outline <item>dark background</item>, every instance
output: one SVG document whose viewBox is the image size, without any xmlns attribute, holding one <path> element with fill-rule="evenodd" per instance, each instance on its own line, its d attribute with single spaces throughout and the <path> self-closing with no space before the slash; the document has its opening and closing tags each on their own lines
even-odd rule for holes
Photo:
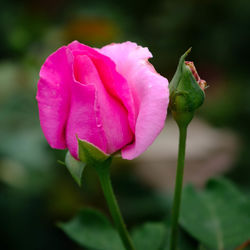
<svg viewBox="0 0 250 250">
<path fill-rule="evenodd" d="M 86 169 L 83 188 L 79 189 L 65 169 L 57 160 L 64 160 L 64 151 L 52 150 L 48 145 L 40 129 L 36 102 L 35 98 L 39 69 L 48 55 L 61 46 L 75 40 L 94 47 L 100 47 L 108 43 L 130 40 L 149 48 L 154 56 L 150 61 L 161 74 L 171 80 L 176 68 L 179 56 L 191 46 L 193 48 L 189 59 L 194 61 L 201 77 L 206 80 L 209 86 L 205 103 L 197 115 L 212 128 L 230 131 L 241 141 L 237 146 L 237 157 L 229 164 L 229 170 L 222 174 L 231 179 L 246 195 L 250 195 L 249 173 L 250 137 L 250 66 L 249 62 L 250 52 L 250 1 L 245 0 L 174 0 L 166 1 L 160 0 L 92 1 L 40 0 L 34 1 L 0 0 L 0 179 L 0 248 L 5 250 L 72 249 L 80 248 L 69 240 L 54 224 L 59 220 L 66 220 L 72 217 L 80 207 L 93 206 L 106 212 L 106 206 L 95 175 L 91 169 Z M 113 169 L 113 180 L 120 204 L 130 227 L 142 221 L 162 219 L 169 207 L 169 202 L 145 182 L 139 181 L 133 171 L 136 164 L 132 162 L 118 161 Z"/>
</svg>

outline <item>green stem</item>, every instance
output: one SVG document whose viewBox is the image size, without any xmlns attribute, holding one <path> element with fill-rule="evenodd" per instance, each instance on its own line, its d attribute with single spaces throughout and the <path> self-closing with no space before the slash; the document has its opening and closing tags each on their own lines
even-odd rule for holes
<svg viewBox="0 0 250 250">
<path fill-rule="evenodd" d="M 187 125 L 181 126 L 179 124 L 179 144 L 178 161 L 177 166 L 176 179 L 174 197 L 173 205 L 172 210 L 171 231 L 170 238 L 170 250 L 176 250 L 177 245 L 178 233 L 178 224 L 179 214 L 181 202 L 181 198 L 183 179 L 184 167 L 185 155 L 186 139 L 187 129 Z"/>
<path fill-rule="evenodd" d="M 109 167 L 105 167 L 100 171 L 99 169 L 98 174 L 103 192 L 105 197 L 111 214 L 116 227 L 118 231 L 126 250 L 135 250 L 131 239 L 126 227 L 119 208 L 114 192 L 112 187 L 109 170 Z"/>
</svg>

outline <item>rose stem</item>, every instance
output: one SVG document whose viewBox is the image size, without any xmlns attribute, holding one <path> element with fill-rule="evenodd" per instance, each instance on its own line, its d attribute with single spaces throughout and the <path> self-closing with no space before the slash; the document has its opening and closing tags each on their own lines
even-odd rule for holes
<svg viewBox="0 0 250 250">
<path fill-rule="evenodd" d="M 171 231 L 170 236 L 170 250 L 176 250 L 177 245 L 178 233 L 178 224 L 179 214 L 181 202 L 181 198 L 183 181 L 184 166 L 185 156 L 186 139 L 187 129 L 187 125 L 179 125 L 179 139 L 178 160 L 177 164 L 176 181 L 175 186 L 174 199 L 172 209 Z"/>
<path fill-rule="evenodd" d="M 109 167 L 105 167 L 98 171 L 98 174 L 103 192 L 105 197 L 112 217 L 119 234 L 124 245 L 126 250 L 135 250 L 131 239 L 123 219 L 116 199 L 113 189 L 110 177 L 110 174 Z"/>
</svg>

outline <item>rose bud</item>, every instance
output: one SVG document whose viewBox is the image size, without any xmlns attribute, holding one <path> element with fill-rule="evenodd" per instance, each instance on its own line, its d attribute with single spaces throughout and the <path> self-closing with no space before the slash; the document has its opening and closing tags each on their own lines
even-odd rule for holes
<svg viewBox="0 0 250 250">
<path fill-rule="evenodd" d="M 181 123 L 188 124 L 191 120 L 193 118 L 194 112 L 197 109 L 203 104 L 205 97 L 204 91 L 206 87 L 206 82 L 200 78 L 197 72 L 193 62 L 185 61 L 186 57 L 191 50 L 191 47 L 180 59 L 176 72 L 169 86 L 170 92 L 170 108 L 172 112 L 173 116 L 177 123 Z"/>
<path fill-rule="evenodd" d="M 60 48 L 47 58 L 41 69 L 38 85 L 37 97 L 41 127 L 48 142 L 52 148 L 61 149 L 68 149 L 75 159 L 79 159 L 79 149 L 78 140 L 86 142 L 94 146 L 106 155 L 111 155 L 120 150 L 123 159 L 132 159 L 138 156 L 151 145 L 164 126 L 169 98 L 168 83 L 167 79 L 158 74 L 148 60 L 152 55 L 147 48 L 140 47 L 135 43 L 129 42 L 108 45 L 100 49 L 95 49 L 75 41 Z"/>
</svg>

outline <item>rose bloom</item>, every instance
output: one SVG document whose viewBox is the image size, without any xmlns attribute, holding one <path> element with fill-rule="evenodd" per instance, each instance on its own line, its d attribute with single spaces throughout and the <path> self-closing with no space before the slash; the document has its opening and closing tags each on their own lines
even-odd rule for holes
<svg viewBox="0 0 250 250">
<path fill-rule="evenodd" d="M 152 56 L 148 49 L 139 46 L 135 43 L 130 42 L 111 44 L 99 49 L 95 49 L 75 41 L 60 48 L 47 58 L 41 69 L 38 85 L 37 97 L 41 127 L 48 142 L 52 148 L 61 149 L 68 148 L 73 157 L 78 158 L 78 143 L 77 138 L 91 143 L 107 154 L 111 154 L 121 150 L 122 159 L 132 159 L 138 156 L 150 146 L 164 126 L 169 98 L 168 83 L 167 79 L 158 74 L 148 60 Z"/>
</svg>

